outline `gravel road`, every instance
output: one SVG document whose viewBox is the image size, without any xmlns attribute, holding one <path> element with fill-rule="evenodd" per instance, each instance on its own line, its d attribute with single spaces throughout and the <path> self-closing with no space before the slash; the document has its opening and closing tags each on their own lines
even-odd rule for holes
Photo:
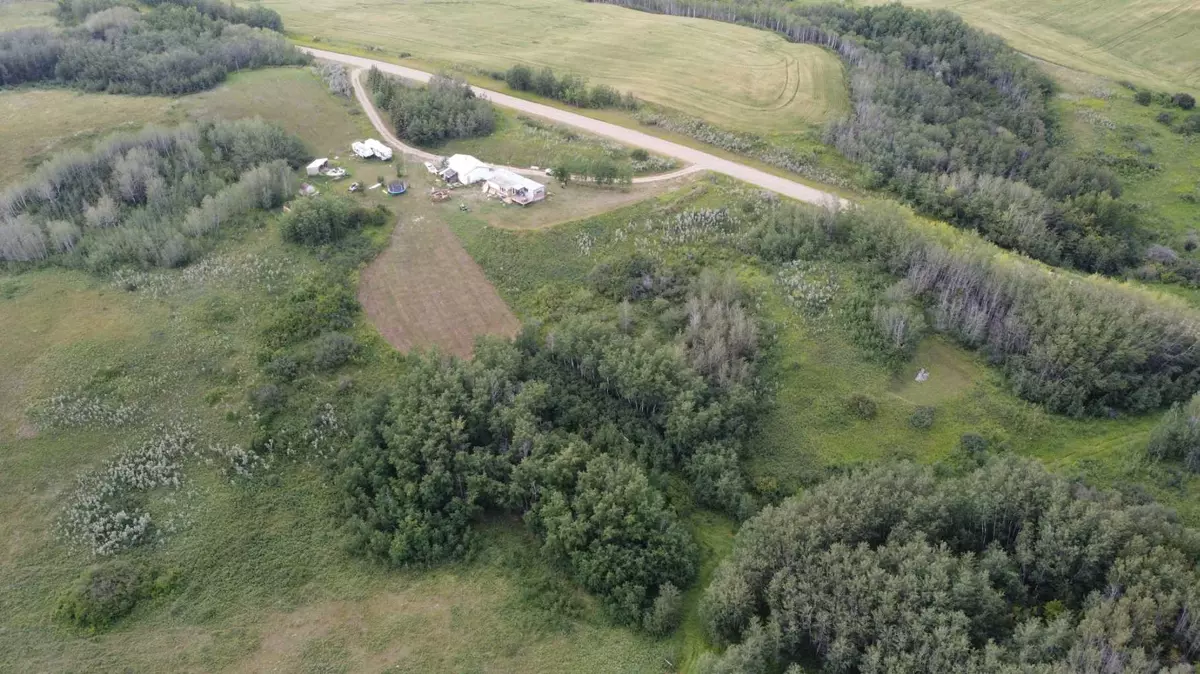
<svg viewBox="0 0 1200 674">
<path fill-rule="evenodd" d="M 665 180 L 696 171 L 707 170 L 723 174 L 797 200 L 818 205 L 838 203 L 846 206 L 850 203 L 833 194 L 686 146 L 669 141 L 629 128 L 594 119 L 590 117 L 478 87 L 472 87 L 476 94 L 497 105 L 573 127 L 629 145 L 674 158 L 689 164 L 686 168 L 671 173 L 633 179 L 635 183 Z M 303 51 L 321 59 L 342 63 L 357 69 L 376 67 L 385 73 L 420 82 L 427 82 L 433 77 L 430 73 L 373 59 L 303 47 Z M 364 88 L 355 75 L 355 90 L 369 117 L 386 141 L 416 155 L 431 157 L 429 153 L 407 146 L 394 136 L 380 118 Z"/>
</svg>

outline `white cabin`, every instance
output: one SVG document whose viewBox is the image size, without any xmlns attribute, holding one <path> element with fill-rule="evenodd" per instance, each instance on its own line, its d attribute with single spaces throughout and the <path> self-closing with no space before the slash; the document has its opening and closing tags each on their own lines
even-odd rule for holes
<svg viewBox="0 0 1200 674">
<path fill-rule="evenodd" d="M 495 194 L 509 202 L 525 205 L 545 199 L 545 186 L 510 170 L 502 169 L 492 169 L 491 174 L 485 181 L 484 193 Z"/>
</svg>

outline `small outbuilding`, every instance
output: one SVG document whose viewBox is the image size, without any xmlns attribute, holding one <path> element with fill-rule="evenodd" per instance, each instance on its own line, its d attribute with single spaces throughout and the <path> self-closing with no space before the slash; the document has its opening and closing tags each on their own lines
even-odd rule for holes
<svg viewBox="0 0 1200 674">
<path fill-rule="evenodd" d="M 491 174 L 494 169 L 471 155 L 457 154 L 448 158 L 446 168 L 438 174 L 449 183 L 457 182 L 467 186 L 486 180 Z"/>
<path fill-rule="evenodd" d="M 330 166 L 328 158 L 319 158 L 311 162 L 307 167 L 307 175 L 311 177 L 319 175 L 325 170 L 328 170 Z"/>
</svg>

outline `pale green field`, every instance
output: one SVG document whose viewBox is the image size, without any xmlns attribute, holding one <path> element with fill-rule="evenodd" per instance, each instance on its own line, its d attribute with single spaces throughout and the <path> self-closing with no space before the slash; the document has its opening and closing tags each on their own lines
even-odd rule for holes
<svg viewBox="0 0 1200 674">
<path fill-rule="evenodd" d="M 262 4 L 280 12 L 290 33 L 306 41 L 318 36 L 329 48 L 383 49 L 382 58 L 394 58 L 403 51 L 424 62 L 502 70 L 519 63 L 586 75 L 593 83 L 606 83 L 641 98 L 698 116 L 720 125 L 759 132 L 783 131 L 821 122 L 846 110 L 847 100 L 840 61 L 833 54 L 812 46 L 791 44 L 769 32 L 711 21 L 673 18 L 573 0 L 515 0 L 501 4 L 477 2 L 434 2 L 419 0 L 264 0 Z"/>
<path fill-rule="evenodd" d="M 29 27 L 42 27 L 54 25 L 55 20 L 52 14 L 56 3 L 46 0 L 0 0 L 0 31 L 4 31 Z"/>
<path fill-rule="evenodd" d="M 1015 48 L 1032 56 L 1060 65 L 1117 79 L 1127 79 L 1156 88 L 1200 87 L 1200 2 L 1194 0 L 925 0 L 903 0 L 907 6 L 953 10 L 974 26 L 1001 36 Z"/>
</svg>

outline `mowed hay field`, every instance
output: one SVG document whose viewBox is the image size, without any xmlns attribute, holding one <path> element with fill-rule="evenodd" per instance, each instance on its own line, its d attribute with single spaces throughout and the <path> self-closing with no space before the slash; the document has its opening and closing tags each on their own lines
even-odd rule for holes
<svg viewBox="0 0 1200 674">
<path fill-rule="evenodd" d="M 401 351 L 437 348 L 446 353 L 464 357 L 470 355 L 476 337 L 485 334 L 513 337 L 520 328 L 519 322 L 444 222 L 417 216 L 404 219 L 397 225 L 388 248 L 363 271 L 359 287 L 359 299 L 368 317 L 387 341 Z"/>
<path fill-rule="evenodd" d="M 674 18 L 574 0 L 514 0 L 500 4 L 474 1 L 430 2 L 419 0 L 264 0 L 262 4 L 280 12 L 290 33 L 303 40 L 319 38 L 326 48 L 381 49 L 377 57 L 388 58 L 406 52 L 428 64 L 458 64 L 488 70 L 502 70 L 519 63 L 534 66 L 549 66 L 562 73 L 574 72 L 646 99 L 729 127 L 768 133 L 821 123 L 847 110 L 848 102 L 841 63 L 833 54 L 812 46 L 792 44 L 768 32 L 710 21 Z"/>
<path fill-rule="evenodd" d="M 1032 56 L 1060 65 L 1119 79 L 1129 79 L 1145 85 L 1163 88 L 1200 87 L 1200 1 L 1187 0 L 903 0 L 904 4 L 915 7 L 952 10 L 974 26 L 1001 36 L 1015 48 Z"/>
</svg>

